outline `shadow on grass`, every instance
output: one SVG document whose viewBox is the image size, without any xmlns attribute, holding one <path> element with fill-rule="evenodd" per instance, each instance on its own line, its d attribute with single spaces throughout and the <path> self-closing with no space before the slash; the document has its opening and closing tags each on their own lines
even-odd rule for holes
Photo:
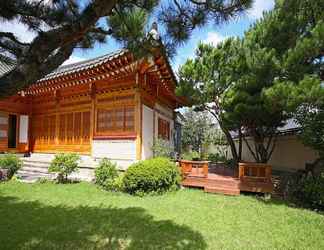
<svg viewBox="0 0 324 250">
<path fill-rule="evenodd" d="M 285 200 L 285 199 L 281 197 L 273 196 L 269 198 L 267 198 L 262 194 L 256 193 L 252 193 L 244 192 L 244 195 L 247 196 L 251 197 L 258 201 L 266 205 L 277 206 L 283 206 L 289 208 L 297 209 L 302 210 L 308 210 L 312 212 L 315 212 L 320 215 L 324 215 L 324 211 L 313 209 L 297 202 L 294 202 L 289 200 Z"/>
<path fill-rule="evenodd" d="M 82 206 L 78 207 L 48 206 L 38 202 L 25 202 L 12 197 L 0 197 L 0 248 L 3 249 L 197 249 L 206 249 L 206 244 L 201 234 L 186 226 L 176 224 L 169 220 L 156 220 L 142 208 L 134 207 L 129 208 L 97 207 Z"/>
</svg>

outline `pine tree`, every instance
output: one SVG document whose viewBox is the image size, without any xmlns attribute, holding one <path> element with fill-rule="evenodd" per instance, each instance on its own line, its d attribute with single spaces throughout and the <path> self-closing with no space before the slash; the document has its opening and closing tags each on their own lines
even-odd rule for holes
<svg viewBox="0 0 324 250">
<path fill-rule="evenodd" d="M 35 1 L 25 0 L 2 0 L 0 8 L 0 22 L 7 22 L 16 20 L 24 24 L 38 35 L 29 43 L 20 40 L 11 32 L 0 32 L 0 53 L 15 60 L 16 66 L 13 70 L 0 78 L 0 97 L 11 95 L 27 87 L 62 64 L 72 53 L 74 48 L 91 48 L 97 42 L 105 43 L 107 38 L 112 37 L 123 43 L 127 48 L 132 49 L 136 48 L 136 51 L 147 51 L 147 24 L 153 15 L 166 33 L 162 37 L 168 52 L 172 54 L 177 45 L 181 44 L 188 40 L 193 30 L 213 21 L 217 25 L 236 16 L 251 6 L 252 0 L 208 0 L 204 1 L 188 0 L 173 0 L 160 2 L 159 0 L 90 0 L 86 1 L 76 0 L 39 0 Z M 106 23 L 102 22 L 105 18 Z"/>
<path fill-rule="evenodd" d="M 236 150 L 230 131 L 236 131 L 241 139 L 251 135 L 253 145 L 247 139 L 245 142 L 256 162 L 267 162 L 270 158 L 275 147 L 278 133 L 278 127 L 283 126 L 288 119 L 294 117 L 296 113 L 310 107 L 321 110 L 322 106 L 318 105 L 318 98 L 307 94 L 312 89 L 316 89 L 318 93 L 323 93 L 321 83 L 324 79 L 324 0 L 278 0 L 274 10 L 268 13 L 247 31 L 243 39 L 236 42 L 232 39 L 225 41 L 216 47 L 200 45 L 195 61 L 190 60 L 181 68 L 180 75 L 181 82 L 179 89 L 191 99 L 193 104 L 205 110 L 209 110 L 215 115 L 231 146 L 233 156 L 236 161 L 240 159 L 240 145 Z M 314 131 L 310 126 L 310 122 L 303 126 L 303 122 L 307 118 L 314 119 L 321 119 L 322 113 L 318 112 L 312 117 L 298 115 L 304 119 L 298 119 L 304 131 Z M 314 130 L 324 123 L 314 122 Z M 209 48 L 205 53 L 201 50 L 204 46 Z"/>
</svg>

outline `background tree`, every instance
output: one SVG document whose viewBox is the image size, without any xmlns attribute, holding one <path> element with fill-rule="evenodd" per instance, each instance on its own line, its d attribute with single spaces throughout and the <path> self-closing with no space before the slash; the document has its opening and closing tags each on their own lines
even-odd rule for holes
<svg viewBox="0 0 324 250">
<path fill-rule="evenodd" d="M 186 41 L 194 29 L 213 22 L 217 25 L 234 17 L 251 6 L 251 0 L 210 0 L 206 1 L 184 0 L 173 0 L 161 2 L 157 0 L 90 0 L 86 1 L 70 0 L 2 0 L 0 8 L 0 22 L 8 22 L 16 20 L 25 25 L 37 35 L 30 43 L 19 40 L 13 32 L 0 32 L 0 52 L 13 59 L 16 66 L 13 70 L 0 78 L 0 98 L 14 94 L 32 84 L 45 75 L 51 72 L 67 60 L 72 53 L 74 48 L 90 48 L 97 42 L 106 42 L 107 36 L 113 37 L 131 49 L 137 48 L 137 51 L 147 51 L 150 40 L 146 35 L 147 24 L 152 16 L 159 22 L 165 31 L 164 42 L 168 51 L 173 53 L 176 46 Z M 104 23 L 102 18 L 107 19 Z"/>
<path fill-rule="evenodd" d="M 298 107 L 295 116 L 296 120 L 300 126 L 301 130 L 300 133 L 300 137 L 305 145 L 311 147 L 319 153 L 320 158 L 324 159 L 324 85 L 321 85 L 318 79 L 315 80 L 310 77 L 305 79 L 301 82 L 299 87 L 296 91 L 300 92 L 299 94 Z M 314 84 L 314 81 L 318 81 L 318 84 Z"/>
<path fill-rule="evenodd" d="M 217 133 L 217 129 L 209 114 L 205 112 L 196 112 L 192 109 L 189 109 L 183 114 L 184 118 L 184 122 L 182 126 L 182 141 L 183 151 L 192 150 L 200 153 L 201 157 L 207 152 L 205 152 L 209 145 L 213 144 L 216 140 Z"/>
<path fill-rule="evenodd" d="M 239 135 L 252 136 L 254 147 L 245 139 L 248 148 L 257 162 L 267 162 L 270 158 L 275 147 L 277 128 L 283 125 L 287 119 L 293 116 L 298 108 L 303 106 L 304 102 L 298 102 L 301 98 L 301 87 L 304 93 L 311 87 L 318 88 L 320 81 L 323 77 L 324 33 L 324 0 L 284 0 L 276 2 L 275 10 L 265 14 L 263 18 L 250 28 L 242 40 L 229 39 L 215 48 L 200 44 L 195 61 L 189 61 L 181 68 L 180 75 L 182 93 L 186 93 L 191 97 L 192 103 L 203 109 L 208 110 L 215 116 L 226 136 L 231 148 L 234 159 L 240 160 L 240 146 L 237 153 L 230 131 L 237 131 Z M 307 80 L 309 84 L 301 84 Z"/>
<path fill-rule="evenodd" d="M 234 123 L 231 120 L 224 116 L 224 103 L 223 96 L 229 89 L 242 70 L 245 71 L 241 58 L 242 54 L 239 48 L 240 40 L 236 39 L 229 39 L 216 47 L 216 48 L 208 44 L 200 44 L 197 49 L 195 59 L 190 59 L 179 69 L 179 85 L 177 91 L 178 95 L 186 95 L 196 110 L 207 111 L 214 117 L 222 130 L 230 147 L 233 158 L 235 162 L 240 162 L 242 149 L 241 148 L 242 142 L 240 139 L 238 148 L 235 145 L 231 131 L 236 131 L 240 138 L 241 132 L 241 126 Z"/>
<path fill-rule="evenodd" d="M 279 64 L 277 59 L 273 50 L 258 47 L 258 44 L 249 44 L 247 40 L 243 40 L 241 44 L 238 44 L 238 50 L 242 52 L 239 74 L 226 93 L 224 93 L 223 100 L 224 113 L 222 114 L 224 120 L 228 120 L 240 127 L 243 133 L 242 138 L 253 156 L 256 162 L 267 162 L 270 158 L 275 147 L 277 128 L 283 125 L 283 122 L 289 117 L 285 111 L 285 106 L 275 103 L 268 102 L 265 96 L 264 92 L 273 85 L 279 73 Z M 253 146 L 246 137 L 252 137 Z"/>
</svg>

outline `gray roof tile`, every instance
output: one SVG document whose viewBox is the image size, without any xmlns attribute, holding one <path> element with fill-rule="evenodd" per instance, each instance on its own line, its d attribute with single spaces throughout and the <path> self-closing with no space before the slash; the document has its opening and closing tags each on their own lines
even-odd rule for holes
<svg viewBox="0 0 324 250">
<path fill-rule="evenodd" d="M 61 66 L 55 70 L 51 73 L 39 80 L 40 81 L 51 79 L 64 75 L 77 72 L 95 67 L 105 63 L 111 60 L 121 56 L 127 53 L 127 50 L 123 49 L 112 53 L 107 54 L 102 56 L 87 60 L 76 63 Z M 12 70 L 15 66 L 15 62 L 12 60 L 4 56 L 0 55 L 0 77 L 6 73 Z"/>
</svg>

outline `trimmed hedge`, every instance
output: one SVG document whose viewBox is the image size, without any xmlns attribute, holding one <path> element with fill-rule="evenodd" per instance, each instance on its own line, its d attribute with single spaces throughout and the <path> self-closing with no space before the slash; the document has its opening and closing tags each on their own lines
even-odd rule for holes
<svg viewBox="0 0 324 250">
<path fill-rule="evenodd" d="M 168 159 L 160 157 L 158 158 L 154 158 L 138 162 L 130 166 L 127 170 L 124 176 L 123 181 L 124 190 L 131 194 L 139 195 L 143 195 L 149 193 L 161 193 L 177 189 L 180 184 L 180 173 L 176 165 Z"/>
</svg>

